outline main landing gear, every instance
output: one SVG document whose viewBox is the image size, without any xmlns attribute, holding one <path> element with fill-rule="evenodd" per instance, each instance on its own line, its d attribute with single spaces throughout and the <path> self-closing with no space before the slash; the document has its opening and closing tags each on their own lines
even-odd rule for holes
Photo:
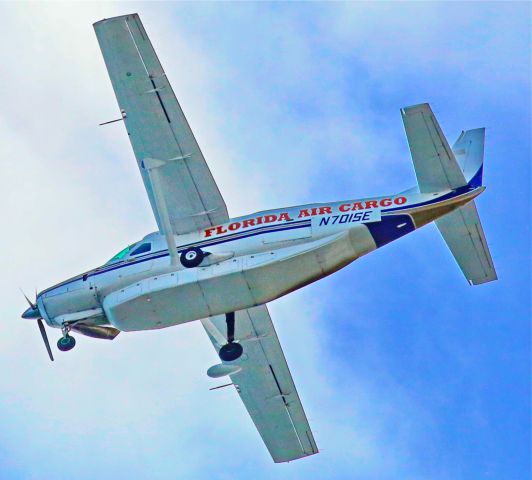
<svg viewBox="0 0 532 480">
<path fill-rule="evenodd" d="M 235 312 L 231 312 L 226 314 L 227 334 L 227 339 L 228 343 L 222 346 L 219 352 L 219 356 L 222 361 L 232 361 L 237 360 L 241 356 L 243 352 L 243 348 L 240 343 L 236 343 L 234 340 L 235 318 Z"/>
<path fill-rule="evenodd" d="M 182 264 L 185 268 L 193 268 L 199 266 L 205 257 L 207 255 L 201 249 L 197 248 L 191 248 L 182 252 L 180 256 L 180 260 Z"/>
<path fill-rule="evenodd" d="M 70 327 L 65 325 L 62 327 L 62 331 L 63 335 L 59 340 L 58 339 L 57 346 L 60 351 L 68 351 L 72 349 L 75 345 L 76 343 L 75 338 L 69 335 Z"/>
</svg>

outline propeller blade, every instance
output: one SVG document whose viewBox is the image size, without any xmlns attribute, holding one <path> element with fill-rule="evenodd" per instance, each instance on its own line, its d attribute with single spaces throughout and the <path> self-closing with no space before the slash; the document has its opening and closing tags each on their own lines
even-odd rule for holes
<svg viewBox="0 0 532 480">
<path fill-rule="evenodd" d="M 36 308 L 36 305 L 29 300 L 29 299 L 24 292 L 20 289 L 21 292 L 28 303 L 33 310 L 37 309 Z"/>
<path fill-rule="evenodd" d="M 55 361 L 54 360 L 51 349 L 46 332 L 44 325 L 41 318 L 40 318 L 36 321 L 38 321 L 39 328 L 44 342 L 49 355 L 51 361 Z"/>
</svg>

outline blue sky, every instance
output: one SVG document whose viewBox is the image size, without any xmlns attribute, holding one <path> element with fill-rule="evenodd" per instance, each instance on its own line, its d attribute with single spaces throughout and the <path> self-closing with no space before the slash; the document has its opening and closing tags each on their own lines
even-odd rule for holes
<svg viewBox="0 0 532 480">
<path fill-rule="evenodd" d="M 530 472 L 530 11 L 529 3 L 229 3 L 1 4 L 3 80 L 0 86 L 0 126 L 4 231 L 1 237 L 3 334 L 0 338 L 0 478 L 5 479 L 173 478 L 260 479 L 524 479 Z M 17 286 L 30 292 L 102 263 L 122 247 L 156 228 L 123 126 L 96 127 L 99 122 L 117 117 L 116 103 L 91 25 L 99 19 L 135 11 L 139 12 L 233 216 L 272 207 L 394 193 L 416 183 L 398 108 L 429 101 L 451 143 L 463 129 L 486 126 L 485 192 L 477 202 L 500 281 L 469 288 L 435 227 L 431 225 L 358 261 L 334 275 L 272 303 L 269 307 L 321 453 L 287 465 L 274 465 L 233 390 L 207 391 L 214 384 L 204 373 L 217 358 L 200 325 L 189 324 L 160 331 L 122 334 L 112 343 L 78 337 L 77 348 L 49 363 L 35 324 L 18 319 L 25 305 Z"/>
</svg>

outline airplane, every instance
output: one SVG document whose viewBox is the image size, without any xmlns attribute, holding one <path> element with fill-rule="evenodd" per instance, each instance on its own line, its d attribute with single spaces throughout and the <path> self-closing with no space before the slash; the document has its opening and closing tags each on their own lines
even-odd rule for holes
<svg viewBox="0 0 532 480">
<path fill-rule="evenodd" d="M 451 149 L 428 103 L 400 109 L 418 185 L 409 190 L 384 196 L 296 206 L 254 213 L 232 219 L 137 13 L 98 21 L 93 25 L 118 103 L 132 147 L 159 229 L 120 251 L 104 264 L 39 292 L 21 317 L 36 320 L 50 358 L 54 360 L 43 322 L 63 332 L 57 344 L 59 351 L 70 351 L 76 343 L 71 331 L 101 339 L 113 339 L 121 332 L 160 329 L 199 319 L 221 360 L 206 372 L 212 379 L 229 376 L 275 463 L 286 462 L 318 453 L 318 449 L 268 311 L 267 303 L 327 276 L 359 258 L 434 221 L 469 283 L 474 286 L 498 279 L 474 200 L 486 189 L 482 184 L 485 129 L 463 131 Z"/>
</svg>

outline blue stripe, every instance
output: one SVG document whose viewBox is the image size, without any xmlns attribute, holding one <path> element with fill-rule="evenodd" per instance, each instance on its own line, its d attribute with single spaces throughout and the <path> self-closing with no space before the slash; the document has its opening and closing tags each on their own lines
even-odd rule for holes
<svg viewBox="0 0 532 480">
<path fill-rule="evenodd" d="M 248 233 L 236 237 L 232 235 L 218 238 L 219 239 L 214 239 L 208 242 L 203 242 L 199 245 L 195 243 L 180 247 L 177 252 L 180 253 L 189 248 L 199 246 L 206 247 L 225 243 L 262 234 L 281 231 L 304 228 L 310 226 L 310 221 L 308 224 L 298 225 L 291 225 L 288 227 L 279 228 L 262 231 L 251 231 Z M 135 265 L 147 261 L 169 256 L 168 250 L 163 250 L 149 257 L 131 262 L 121 263 L 100 271 L 93 271 L 87 274 L 87 278 L 92 276 L 96 276 L 104 273 L 131 265 Z"/>
<path fill-rule="evenodd" d="M 482 163 L 479 169 L 473 177 L 469 180 L 468 185 L 475 188 L 482 186 L 483 172 L 483 165 Z"/>
<path fill-rule="evenodd" d="M 312 225 L 310 219 L 305 220 L 297 221 L 292 221 L 286 224 L 274 225 L 267 225 L 253 229 L 242 231 L 244 232 L 236 232 L 231 234 L 225 235 L 222 237 L 217 237 L 216 240 L 241 237 L 244 236 L 248 236 L 249 232 L 254 232 L 267 233 L 271 231 L 278 231 L 287 229 L 287 230 L 291 229 L 294 224 L 300 226 L 295 228 L 298 228 Z M 210 240 L 204 240 L 187 245 L 181 246 L 179 251 L 182 251 L 187 248 L 204 246 L 211 245 L 214 238 Z"/>
<path fill-rule="evenodd" d="M 444 201 L 461 195 L 467 193 L 468 193 L 476 188 L 468 185 L 465 185 L 454 190 L 440 197 L 423 202 L 415 204 L 386 209 L 382 210 L 382 212 L 392 212 L 399 211 L 432 204 Z"/>
<path fill-rule="evenodd" d="M 215 238 L 211 240 L 204 240 L 202 241 L 180 246 L 177 253 L 180 253 L 189 248 L 194 247 L 205 247 L 227 243 L 233 241 L 255 236 L 275 232 L 311 227 L 311 220 L 309 219 L 278 225 L 268 225 L 243 232 L 239 232 Z M 98 269 L 85 273 L 63 283 L 58 284 L 41 292 L 40 295 L 44 294 L 51 290 L 71 283 L 84 277 L 88 278 L 132 265 L 136 265 L 148 261 L 169 256 L 167 249 L 138 257 L 135 261 L 128 262 L 124 261 L 107 267 Z"/>
<path fill-rule="evenodd" d="M 290 222 L 289 224 L 273 225 L 269 225 L 241 232 L 237 232 L 208 240 L 204 240 L 183 245 L 178 248 L 178 254 L 187 249 L 194 247 L 203 247 L 215 245 L 229 241 L 254 236 L 260 234 L 280 231 L 306 227 L 311 225 L 311 220 L 301 220 L 303 221 Z M 137 257 L 135 262 L 128 262 L 123 260 L 111 265 L 100 267 L 88 273 L 89 276 L 94 273 L 103 273 L 114 269 L 125 264 L 130 265 L 140 263 L 143 261 L 159 258 L 168 254 L 168 249 L 153 252 Z"/>
</svg>

